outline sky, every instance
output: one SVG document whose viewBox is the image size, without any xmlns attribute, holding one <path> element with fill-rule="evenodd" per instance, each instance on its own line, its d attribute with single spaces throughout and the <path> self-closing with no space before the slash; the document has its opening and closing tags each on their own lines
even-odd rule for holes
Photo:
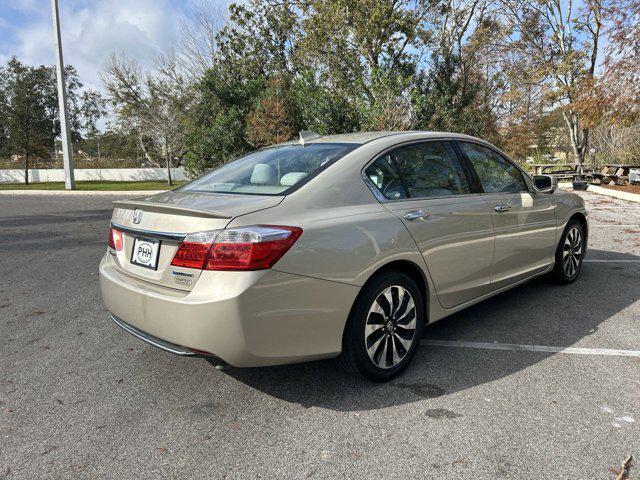
<svg viewBox="0 0 640 480">
<path fill-rule="evenodd" d="M 176 47 L 179 38 L 181 18 L 187 17 L 197 0 L 59 0 L 61 27 L 65 63 L 75 66 L 83 83 L 88 87 L 102 91 L 99 73 L 111 52 L 121 52 L 137 60 L 144 69 L 152 64 L 155 57 Z M 14 55 L 28 65 L 55 64 L 51 7 L 51 0 L 0 0 L 0 65 Z"/>
</svg>

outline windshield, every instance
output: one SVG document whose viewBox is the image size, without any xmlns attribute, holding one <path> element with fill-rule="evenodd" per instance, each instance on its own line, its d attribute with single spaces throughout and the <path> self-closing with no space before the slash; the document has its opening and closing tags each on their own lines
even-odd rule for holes
<svg viewBox="0 0 640 480">
<path fill-rule="evenodd" d="M 317 143 L 304 146 L 300 145 L 286 145 L 273 147 L 257 151 L 216 169 L 181 187 L 179 191 L 191 191 L 219 193 L 271 195 L 280 195 L 309 179 L 360 145 L 351 143 Z"/>
</svg>

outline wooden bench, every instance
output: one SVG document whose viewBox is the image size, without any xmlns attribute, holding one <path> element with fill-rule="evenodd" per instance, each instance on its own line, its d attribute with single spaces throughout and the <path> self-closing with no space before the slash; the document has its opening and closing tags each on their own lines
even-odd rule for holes
<svg viewBox="0 0 640 480">
<path fill-rule="evenodd" d="M 629 170 L 632 169 L 640 168 L 640 165 L 604 164 L 602 167 L 600 172 L 591 172 L 586 178 L 594 183 L 606 185 L 613 182 L 617 185 L 627 185 L 629 178 Z"/>
<path fill-rule="evenodd" d="M 555 177 L 559 180 L 573 180 L 579 176 L 579 163 L 556 163 L 554 164 L 530 164 L 529 166 L 534 167 L 534 175 L 551 175 Z M 589 172 L 590 168 L 590 164 L 583 164 L 583 172 Z"/>
</svg>

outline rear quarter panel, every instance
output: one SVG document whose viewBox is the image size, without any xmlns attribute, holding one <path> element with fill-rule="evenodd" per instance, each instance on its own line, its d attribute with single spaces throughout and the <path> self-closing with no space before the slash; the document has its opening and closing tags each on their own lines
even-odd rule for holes
<svg viewBox="0 0 640 480">
<path fill-rule="evenodd" d="M 409 260 L 425 271 L 424 261 L 415 243 L 402 223 L 391 213 L 380 205 L 373 203 L 369 205 L 342 207 L 296 213 L 278 212 L 279 208 L 275 208 L 258 215 L 247 215 L 234 220 L 229 227 L 235 226 L 262 223 L 300 226 L 303 230 L 303 234 L 286 255 L 274 265 L 274 270 L 360 286 L 364 284 L 377 269 L 394 260 Z"/>
</svg>

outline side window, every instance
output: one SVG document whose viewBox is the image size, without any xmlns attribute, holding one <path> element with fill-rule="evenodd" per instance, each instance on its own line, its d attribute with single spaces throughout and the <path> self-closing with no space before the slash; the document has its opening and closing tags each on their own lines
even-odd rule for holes
<svg viewBox="0 0 640 480">
<path fill-rule="evenodd" d="M 407 198 L 407 194 L 403 184 L 394 166 L 390 155 L 386 154 L 373 163 L 365 170 L 365 174 L 369 179 L 377 188 L 384 197 L 391 200 Z"/>
<path fill-rule="evenodd" d="M 469 159 L 475 170 L 485 192 L 490 193 L 504 192 L 505 193 L 518 193 L 522 191 L 528 191 L 527 185 L 519 169 L 509 161 L 489 148 L 479 145 L 470 143 L 460 142 L 460 146 Z"/>
<path fill-rule="evenodd" d="M 399 170 L 400 175 L 408 191 L 409 197 L 417 198 L 447 196 L 461 194 L 468 194 L 470 191 L 468 183 L 453 147 L 449 142 L 424 142 L 426 143 L 415 144 L 399 148 L 391 152 L 392 158 Z"/>
</svg>

